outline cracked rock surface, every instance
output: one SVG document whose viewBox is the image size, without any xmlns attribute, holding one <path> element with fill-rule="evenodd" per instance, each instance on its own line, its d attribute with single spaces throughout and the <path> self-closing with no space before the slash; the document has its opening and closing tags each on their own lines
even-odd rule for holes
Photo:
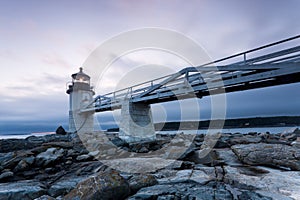
<svg viewBox="0 0 300 200">
<path fill-rule="evenodd" d="M 295 147 L 282 144 L 273 144 L 257 143 L 259 144 L 235 145 L 231 147 L 234 152 L 243 163 L 251 165 L 261 165 L 279 167 L 284 167 L 289 168 L 293 170 L 300 170 L 300 148 Z"/>
<path fill-rule="evenodd" d="M 122 177 L 121 177 L 119 173 L 113 170 L 107 170 L 91 177 L 81 182 L 68 194 L 64 197 L 65 200 L 84 199 L 88 200 L 89 199 L 101 200 L 112 199 L 123 199 L 129 195 L 130 193 L 129 185 L 127 181 Z"/>
<path fill-rule="evenodd" d="M 299 144 L 300 130 L 295 131 L 282 134 L 262 134 L 258 133 L 240 134 L 219 134 L 218 138 L 209 138 L 201 134 L 175 137 L 171 135 L 158 136 L 158 141 L 145 141 L 138 143 L 128 143 L 115 136 L 110 135 L 106 137 L 104 133 L 95 135 L 88 134 L 81 138 L 74 134 L 55 135 L 22 139 L 0 140 L 0 199 L 16 200 L 23 199 L 51 200 L 72 199 L 154 199 L 160 200 L 185 199 L 260 200 L 300 200 L 300 151 Z M 160 157 L 154 153 L 170 144 L 173 145 L 170 151 L 165 151 Z M 210 150 L 209 145 L 215 144 Z M 88 145 L 83 145 L 81 139 Z M 112 165 L 119 168 L 112 169 Z M 181 150 L 186 148 L 186 152 Z M 190 146 L 186 145 L 191 142 Z"/>
</svg>

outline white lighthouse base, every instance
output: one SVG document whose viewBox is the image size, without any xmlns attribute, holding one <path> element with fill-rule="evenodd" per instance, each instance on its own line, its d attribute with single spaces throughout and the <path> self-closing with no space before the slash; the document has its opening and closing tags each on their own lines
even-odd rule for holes
<svg viewBox="0 0 300 200">
<path fill-rule="evenodd" d="M 91 112 L 78 114 L 78 112 L 70 111 L 69 112 L 69 131 L 75 133 L 90 133 L 94 131 L 94 112 Z"/>
</svg>

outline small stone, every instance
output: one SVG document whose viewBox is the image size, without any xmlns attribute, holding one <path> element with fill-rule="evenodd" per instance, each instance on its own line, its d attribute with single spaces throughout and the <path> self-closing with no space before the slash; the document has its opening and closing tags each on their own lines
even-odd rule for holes
<svg viewBox="0 0 300 200">
<path fill-rule="evenodd" d="M 46 168 L 45 171 L 47 173 L 52 173 L 54 171 L 53 168 Z"/>
<path fill-rule="evenodd" d="M 59 149 L 59 150 L 55 148 L 50 148 L 43 152 L 37 155 L 36 160 L 36 164 L 39 166 L 44 166 L 44 167 L 49 165 L 53 163 L 58 161 L 63 155 L 64 151 L 64 149 Z"/>
<path fill-rule="evenodd" d="M 150 151 L 145 147 L 142 147 L 141 150 L 140 148 L 138 152 L 141 153 L 146 153 Z"/>
<path fill-rule="evenodd" d="M 67 133 L 63 127 L 61 126 L 59 126 L 56 130 L 56 134 L 62 135 L 66 135 Z"/>
<path fill-rule="evenodd" d="M 30 166 L 25 160 L 21 160 L 14 169 L 15 172 L 24 171 L 30 168 Z"/>
<path fill-rule="evenodd" d="M 112 156 L 116 154 L 116 150 L 112 148 L 113 149 L 108 149 L 107 151 L 107 155 L 110 156 Z"/>
<path fill-rule="evenodd" d="M 299 142 L 297 138 L 297 141 L 292 142 L 291 145 L 296 148 L 300 148 L 300 140 Z"/>
<path fill-rule="evenodd" d="M 149 174 L 139 174 L 141 175 L 134 176 L 129 179 L 129 183 L 130 189 L 132 193 L 135 193 L 140 189 L 144 187 L 147 187 L 152 186 L 158 183 L 154 176 Z"/>
<path fill-rule="evenodd" d="M 73 149 L 69 149 L 67 152 L 67 156 L 70 157 L 75 155 L 75 151 Z"/>
<path fill-rule="evenodd" d="M 66 162 L 67 166 L 68 165 L 72 164 L 72 162 L 73 161 L 69 160 L 67 161 Z"/>
<path fill-rule="evenodd" d="M 98 149 L 97 151 L 93 151 L 88 153 L 89 156 L 96 157 L 100 152 Z"/>
<path fill-rule="evenodd" d="M 24 158 L 24 161 L 30 165 L 32 165 L 34 163 L 35 159 L 35 157 L 33 156 L 28 157 Z"/>
<path fill-rule="evenodd" d="M 56 199 L 52 197 L 47 195 L 44 195 L 35 199 L 33 200 L 54 200 Z"/>
<path fill-rule="evenodd" d="M 76 160 L 79 161 L 84 161 L 88 160 L 92 158 L 90 155 L 86 154 L 78 156 L 77 156 Z"/>
<path fill-rule="evenodd" d="M 290 141 L 295 141 L 297 139 L 297 135 L 295 134 L 287 134 L 289 135 L 284 135 L 284 139 Z"/>
<path fill-rule="evenodd" d="M 14 175 L 14 173 L 10 171 L 5 171 L 7 172 L 3 172 L 0 176 L 0 180 L 2 180 L 6 179 L 10 177 L 13 177 Z"/>
<path fill-rule="evenodd" d="M 255 136 L 259 133 L 256 132 L 249 132 L 248 135 Z"/>
</svg>

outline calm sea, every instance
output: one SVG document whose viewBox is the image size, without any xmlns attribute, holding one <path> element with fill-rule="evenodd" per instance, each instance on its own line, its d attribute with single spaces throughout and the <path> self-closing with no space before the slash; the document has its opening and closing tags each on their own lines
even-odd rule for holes
<svg viewBox="0 0 300 200">
<path fill-rule="evenodd" d="M 0 135 L 0 139 L 24 139 L 30 136 L 41 136 L 51 134 L 55 134 L 55 132 L 39 132 L 39 133 L 23 134 L 14 134 Z"/>
<path fill-rule="evenodd" d="M 245 134 L 251 132 L 265 133 L 268 132 L 273 134 L 280 133 L 285 133 L 283 132 L 289 133 L 293 132 L 296 128 L 300 128 L 300 127 L 264 127 L 262 128 L 236 128 L 228 129 L 216 130 L 212 129 L 211 131 L 212 133 L 216 132 L 229 133 L 241 133 Z M 0 139 L 9 139 L 13 138 L 18 139 L 22 139 L 26 138 L 30 136 L 41 136 L 49 134 L 55 134 L 55 132 L 39 132 L 41 133 L 21 134 L 14 134 L 4 135 L 0 135 Z M 194 133 L 201 134 L 206 134 L 208 130 L 178 130 L 174 131 L 157 131 L 157 133 L 166 134 L 182 133 L 182 132 L 186 134 L 196 134 Z"/>
</svg>

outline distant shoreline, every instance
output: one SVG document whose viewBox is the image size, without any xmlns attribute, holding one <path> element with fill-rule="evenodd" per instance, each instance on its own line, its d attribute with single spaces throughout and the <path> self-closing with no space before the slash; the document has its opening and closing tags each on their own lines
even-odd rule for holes
<svg viewBox="0 0 300 200">
<path fill-rule="evenodd" d="M 233 119 L 219 120 L 191 121 L 175 122 L 159 123 L 155 124 L 155 129 L 166 130 L 172 130 L 180 128 L 180 129 L 187 130 L 195 129 L 198 130 L 204 130 L 208 128 L 215 128 L 212 124 L 217 124 L 217 128 L 219 128 L 218 125 L 222 125 L 224 122 L 223 128 L 225 129 L 244 128 L 253 128 L 276 127 L 287 127 L 300 126 L 300 116 L 277 116 L 275 117 L 261 117 L 243 118 Z"/>
<path fill-rule="evenodd" d="M 1 135 L 0 133 L 0 140 L 3 139 L 24 139 L 31 136 L 42 136 L 46 135 L 55 134 L 55 132 L 36 132 L 38 133 L 24 134 L 9 134 Z"/>
<path fill-rule="evenodd" d="M 211 123 L 221 125 L 224 123 L 223 129 L 228 129 L 251 128 L 257 128 L 280 127 L 300 127 L 300 116 L 276 116 L 274 117 L 255 117 L 243 118 L 227 119 L 224 121 L 219 119 L 215 120 L 193 121 L 184 121 L 180 122 L 176 121 L 170 122 L 165 122 L 155 123 L 155 130 L 167 131 L 178 130 L 205 130 L 209 128 L 211 129 L 216 128 L 220 128 L 211 126 Z M 111 128 L 106 130 L 109 132 L 115 132 L 119 131 L 119 128 Z"/>
<path fill-rule="evenodd" d="M 155 123 L 155 131 L 164 131 L 187 130 L 199 130 L 203 131 L 208 129 L 208 128 L 212 129 L 215 127 L 209 127 L 210 123 L 212 122 L 220 124 L 224 123 L 223 129 L 235 129 L 231 131 L 234 131 L 239 129 L 256 128 L 274 128 L 278 127 L 281 128 L 300 127 L 300 116 L 277 116 L 273 117 L 258 117 L 244 118 L 228 119 L 224 122 L 221 120 L 215 120 L 209 121 L 211 120 L 197 121 L 184 121 L 180 122 L 176 121 L 163 123 Z M 43 132 L 41 131 L 39 132 L 35 132 L 29 133 L 31 132 L 17 133 L 12 132 L 10 133 L 0 134 L 0 139 L 15 138 L 25 138 L 31 136 L 39 136 L 47 134 L 52 134 L 56 132 L 51 131 L 47 131 Z M 108 128 L 107 131 L 110 132 L 117 132 L 120 130 L 117 128 Z"/>
</svg>

